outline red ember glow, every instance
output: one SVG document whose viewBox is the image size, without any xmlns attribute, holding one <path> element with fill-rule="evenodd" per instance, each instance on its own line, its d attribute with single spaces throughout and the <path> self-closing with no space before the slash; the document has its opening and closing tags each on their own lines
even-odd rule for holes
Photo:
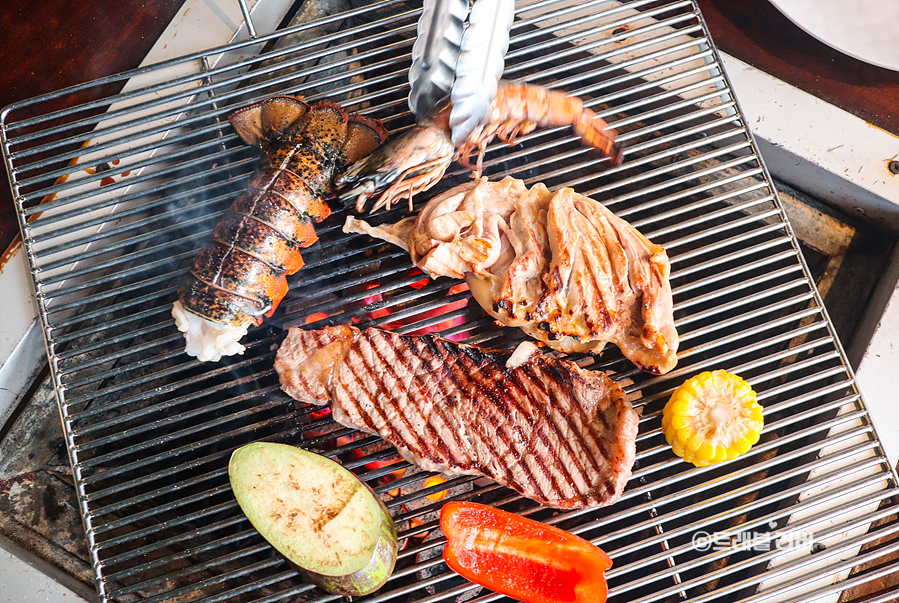
<svg viewBox="0 0 899 603">
<path fill-rule="evenodd" d="M 367 313 L 362 317 L 353 319 L 353 322 L 357 324 L 369 320 L 374 320 L 389 315 L 390 311 L 386 308 L 378 308 Z M 364 307 L 383 301 L 383 297 L 379 292 L 362 299 L 359 303 Z M 372 289 L 380 286 L 380 282 L 376 280 L 367 284 L 366 289 Z"/>
<path fill-rule="evenodd" d="M 414 289 L 420 289 L 426 286 L 431 280 L 426 275 L 424 279 L 410 284 Z M 421 270 L 417 268 L 412 268 L 407 272 L 407 276 L 414 276 L 420 274 L 424 275 Z"/>
<path fill-rule="evenodd" d="M 377 480 L 378 484 L 381 485 L 395 481 L 402 477 L 405 474 L 406 468 L 403 468 L 382 477 Z M 387 494 L 395 498 L 401 495 L 401 488 L 397 488 L 388 491 Z"/>
<path fill-rule="evenodd" d="M 323 320 L 328 319 L 328 314 L 324 312 L 315 312 L 315 313 L 308 315 L 305 320 L 305 324 L 309 324 Z"/>
<path fill-rule="evenodd" d="M 423 321 L 456 311 L 466 307 L 470 298 L 466 298 L 448 303 L 443 306 L 401 319 L 380 324 L 380 328 L 391 330 L 418 322 Z M 466 319 L 462 316 L 457 316 L 414 331 L 408 334 L 417 336 L 440 332 L 463 324 Z M 353 324 L 361 324 L 389 316 L 393 313 L 388 307 L 374 309 L 358 317 L 352 319 Z M 361 299 L 358 303 L 364 307 L 384 301 L 383 297 L 379 292 Z M 467 284 L 463 282 L 450 286 L 446 296 L 454 296 L 464 293 L 469 289 Z M 414 289 L 422 289 L 430 283 L 430 279 L 426 277 L 421 280 L 410 284 Z M 461 332 L 447 337 L 447 339 L 457 341 L 468 336 L 468 332 Z M 380 286 L 380 280 L 375 280 L 365 284 L 365 289 L 370 289 Z M 406 272 L 407 276 L 415 276 L 423 273 L 416 267 Z"/>
<path fill-rule="evenodd" d="M 331 412 L 331 407 L 323 407 L 318 409 L 311 412 L 310 416 L 317 420 L 329 416 Z"/>
</svg>

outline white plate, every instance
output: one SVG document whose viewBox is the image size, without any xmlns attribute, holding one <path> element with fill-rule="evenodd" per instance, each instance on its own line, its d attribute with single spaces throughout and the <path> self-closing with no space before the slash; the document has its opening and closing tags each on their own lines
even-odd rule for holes
<svg viewBox="0 0 899 603">
<path fill-rule="evenodd" d="M 799 27 L 826 44 L 850 56 L 869 63 L 890 69 L 899 70 L 899 0 L 768 0 L 779 10 Z"/>
</svg>

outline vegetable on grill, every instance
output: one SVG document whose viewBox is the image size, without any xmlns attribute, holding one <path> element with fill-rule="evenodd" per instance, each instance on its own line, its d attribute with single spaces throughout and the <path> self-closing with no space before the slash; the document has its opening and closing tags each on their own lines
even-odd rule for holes
<svg viewBox="0 0 899 603">
<path fill-rule="evenodd" d="M 764 423 L 762 408 L 757 401 L 756 394 L 748 383 L 738 376 L 722 370 L 704 372 L 688 380 L 676 389 L 663 409 L 662 430 L 675 454 L 697 466 L 704 466 L 732 459 L 747 452 L 758 440 Z"/>
<path fill-rule="evenodd" d="M 361 596 L 379 589 L 392 573 L 397 556 L 397 536 L 394 523 L 385 506 L 370 488 L 337 463 L 322 456 L 283 444 L 259 442 L 241 447 L 234 452 L 229 463 L 229 474 L 234 494 L 241 508 L 252 524 L 269 543 L 289 560 L 299 566 L 308 580 L 329 592 L 351 596 Z"/>
<path fill-rule="evenodd" d="M 558 528 L 487 506 L 468 502 L 449 502 L 441 508 L 440 525 L 447 540 L 443 556 L 449 567 L 467 579 L 500 593 L 527 603 L 604 603 L 609 589 L 603 573 L 613 565 L 606 553 L 589 542 Z"/>
</svg>

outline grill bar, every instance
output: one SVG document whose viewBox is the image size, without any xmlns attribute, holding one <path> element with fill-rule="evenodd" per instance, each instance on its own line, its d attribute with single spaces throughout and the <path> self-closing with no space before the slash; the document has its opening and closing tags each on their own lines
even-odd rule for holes
<svg viewBox="0 0 899 603">
<path fill-rule="evenodd" d="M 733 554 L 733 551 L 725 550 L 698 560 L 680 565 L 679 568 L 681 572 L 692 569 L 729 556 Z M 833 520 L 842 513 L 850 512 L 854 509 L 842 507 L 837 513 L 822 513 L 812 517 L 816 520 Z M 663 571 L 651 575 L 643 576 L 642 579 L 649 581 L 661 580 L 672 577 L 673 573 L 669 571 Z M 624 569 L 633 570 L 641 569 L 637 567 L 629 568 L 622 568 L 613 575 L 620 575 Z M 667 594 L 671 593 L 663 591 L 659 593 L 659 598 L 663 598 Z M 839 529 L 844 530 L 853 527 L 842 524 Z M 774 515 L 770 515 L 768 520 L 782 519 Z M 826 533 L 822 533 L 821 536 L 825 537 L 833 534 L 833 531 Z M 890 514 L 886 513 L 881 513 L 878 519 Z M 673 550 L 668 552 L 675 555 L 680 551 Z M 763 526 L 767 522 L 756 522 L 759 526 Z M 684 583 L 683 587 L 689 587 L 690 583 Z M 655 597 L 646 600 L 656 600 Z M 637 587 L 631 583 L 633 589 Z M 664 554 L 658 555 L 659 559 Z M 752 560 L 756 563 L 760 560 Z"/>
<path fill-rule="evenodd" d="M 790 441 L 799 440 L 823 429 L 827 429 L 836 425 L 854 420 L 858 415 L 842 416 L 834 420 L 830 424 L 815 426 L 797 434 Z M 831 458 L 820 459 L 808 466 L 791 470 L 787 476 L 787 478 L 793 474 L 811 470 L 834 463 L 843 457 L 838 454 Z M 597 527 L 597 525 L 605 525 L 609 522 L 637 514 L 643 509 L 652 507 L 655 503 L 641 506 L 633 507 L 624 512 L 612 516 L 606 520 L 606 523 L 602 524 L 584 526 L 585 530 Z M 758 449 L 758 454 L 763 454 L 768 450 L 784 444 L 786 442 L 780 441 L 764 445 Z M 874 445 L 868 442 L 855 450 L 843 454 L 850 457 L 852 453 L 864 449 L 869 449 Z M 673 484 L 676 481 L 680 481 L 685 477 L 681 475 L 676 477 L 673 481 L 668 482 L 664 481 L 660 482 L 660 485 L 665 486 Z M 799 457 L 810 448 L 807 447 L 794 454 L 794 458 Z M 761 465 L 762 469 L 771 466 L 776 465 L 776 463 L 769 462 Z M 843 435 L 843 439 L 848 439 L 855 435 L 855 432 Z M 557 520 L 568 519 L 572 514 L 568 514 L 563 517 L 556 518 Z M 101 514 L 108 511 L 106 509 L 98 510 L 97 514 Z M 691 495 L 697 493 L 694 491 L 688 491 L 686 495 Z M 670 502 L 678 502 L 677 498 L 670 500 Z M 723 499 L 732 498 L 729 496 L 722 496 Z M 637 497 L 636 493 L 627 498 Z M 179 488 L 185 484 L 178 484 Z M 752 491 L 751 487 L 748 491 Z"/>
<path fill-rule="evenodd" d="M 619 549 L 619 554 L 628 553 L 657 544 L 665 539 L 691 535 L 696 531 L 701 531 L 704 522 L 698 521 L 661 534 L 630 546 L 624 546 Z M 757 499 L 753 502 L 728 512 L 716 514 L 716 519 L 725 520 L 767 505 L 801 493 L 803 487 L 797 486 L 783 491 L 773 496 Z M 611 577 L 639 570 L 652 564 L 667 553 L 675 554 L 679 551 L 670 549 L 656 554 L 656 558 L 648 557 L 637 563 L 610 570 L 608 575 Z M 763 526 L 773 520 L 782 519 L 774 513 L 756 520 L 740 527 L 750 529 Z M 859 471 L 870 468 L 879 463 L 877 458 L 860 463 L 849 465 L 850 469 Z M 838 472 L 815 481 L 815 485 L 824 485 L 841 480 Z M 835 495 L 829 493 L 809 500 L 805 506 L 810 506 L 833 499 Z M 697 510 L 711 507 L 718 502 L 727 502 L 712 499 L 700 506 L 694 505 L 690 510 Z M 777 482 L 800 474 L 805 469 L 799 469 L 793 472 L 786 474 L 770 482 Z M 751 494 L 771 483 L 766 483 L 742 491 L 743 494 Z M 618 534 L 614 533 L 604 537 L 603 543 L 611 541 L 616 537 L 626 536 L 626 533 Z M 865 485 L 867 479 L 853 481 L 848 487 Z M 634 584 L 630 589 L 637 588 Z"/>
<path fill-rule="evenodd" d="M 876 534 L 844 540 L 841 544 L 830 549 L 832 553 L 857 548 L 877 538 L 880 534 Z M 773 551 L 760 556 L 756 559 L 736 563 L 725 570 L 714 571 L 707 574 L 713 579 L 733 570 L 731 568 L 737 566 L 746 566 L 775 557 L 780 551 Z M 723 589 L 724 592 L 711 595 L 696 597 L 695 600 L 699 602 L 711 600 L 735 591 L 749 584 L 755 584 L 759 582 L 760 578 L 752 578 L 743 581 L 731 587 Z M 634 603 L 647 603 L 660 600 L 677 592 L 680 588 L 669 588 L 659 592 L 655 595 L 634 599 Z M 851 561 L 832 565 L 824 569 L 827 575 L 835 574 L 846 566 L 851 567 L 856 563 Z M 771 570 L 776 575 L 782 575 L 790 569 L 791 564 L 777 570 Z M 899 543 L 878 554 L 874 557 L 899 549 Z M 681 586 L 688 587 L 700 583 L 699 579 L 689 582 L 685 581 Z M 858 561 L 863 562 L 871 559 L 871 554 L 858 556 Z M 839 532 L 835 530 L 828 530 L 824 535 L 831 535 Z M 855 527 L 851 525 L 846 527 Z"/>
<path fill-rule="evenodd" d="M 867 532 L 873 521 L 895 514 L 896 477 L 887 464 L 843 356 L 696 6 L 690 0 L 545 0 L 519 4 L 507 62 L 507 76 L 575 93 L 619 131 L 626 159 L 619 169 L 583 148 L 566 128 L 550 128 L 525 135 L 514 149 L 495 143 L 487 149 L 486 173 L 495 178 L 507 174 L 592 195 L 666 248 L 671 258 L 676 321 L 683 343 L 678 368 L 663 377 L 640 373 L 614 349 L 597 358 L 574 358 L 581 366 L 610 372 L 642 408 L 635 474 L 618 506 L 556 513 L 471 476 L 423 489 L 428 473 L 394 460 L 392 450 L 335 423 L 318 408 L 296 403 L 280 392 L 271 361 L 283 327 L 351 323 L 411 333 L 434 332 L 488 345 L 512 348 L 524 335 L 498 326 L 473 303 L 466 287 L 448 279 L 430 280 L 409 265 L 406 252 L 340 230 L 345 213 L 341 208 L 317 229 L 320 238 L 275 318 L 248 335 L 246 355 L 211 366 L 185 357 L 168 308 L 191 258 L 258 164 L 232 132 L 226 118 L 233 110 L 283 92 L 332 100 L 382 120 L 395 134 L 411 127 L 406 80 L 419 4 L 391 0 L 77 87 L 88 93 L 105 84 L 131 82 L 122 93 L 59 110 L 45 107 L 62 92 L 15 105 L 3 111 L 0 132 L 34 280 L 87 535 L 102 600 L 262 602 L 339 600 L 307 585 L 252 529 L 229 492 L 227 462 L 232 450 L 252 440 L 293 442 L 339 459 L 380 493 L 397 522 L 402 546 L 397 570 L 383 590 L 363 600 L 390 603 L 453 602 L 465 594 L 482 603 L 502 598 L 461 582 L 442 563 L 436 514 L 442 503 L 424 497 L 445 490 L 447 500 L 478 499 L 557 525 L 602 545 L 612 557 L 610 601 L 790 600 L 797 586 L 819 593 L 838 593 L 840 586 L 815 583 L 821 572 L 845 571 L 874 553 L 857 554 L 863 545 L 897 528 L 890 524 Z M 673 457 L 660 430 L 661 406 L 683 378 L 716 367 L 738 372 L 752 384 L 765 407 L 766 431 L 750 453 L 722 467 L 692 468 Z M 786 559 L 786 551 L 699 551 L 691 543 L 697 531 L 737 535 L 775 523 L 778 534 L 809 529 L 817 541 L 851 530 L 851 537 L 819 554 Z M 434 194 L 468 178 L 466 171 L 454 166 Z M 282 48 L 271 44 L 293 33 L 308 36 Z M 398 207 L 375 220 L 396 220 L 406 212 Z M 234 59 L 251 48 L 264 48 L 259 55 Z M 778 585 L 792 569 L 802 574 Z"/>
</svg>

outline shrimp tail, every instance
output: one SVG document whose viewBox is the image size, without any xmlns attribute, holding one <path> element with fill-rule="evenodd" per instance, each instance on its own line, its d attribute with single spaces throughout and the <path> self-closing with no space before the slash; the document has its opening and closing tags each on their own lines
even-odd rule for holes
<svg viewBox="0 0 899 603">
<path fill-rule="evenodd" d="M 614 168 L 620 167 L 623 160 L 623 153 L 620 143 L 616 141 L 616 134 L 605 121 L 588 108 L 584 108 L 572 125 L 574 133 L 581 138 L 583 144 L 593 148 L 609 158 L 610 165 Z"/>
<path fill-rule="evenodd" d="M 524 83 L 500 81 L 495 98 L 489 105 L 485 121 L 475 126 L 459 145 L 452 144 L 450 120 L 452 105 L 448 96 L 439 103 L 412 128 L 363 160 L 351 165 L 343 175 L 335 180 L 344 204 L 355 204 L 357 211 L 374 211 L 403 199 L 429 189 L 440 180 L 454 158 L 479 177 L 485 167 L 484 158 L 489 143 L 496 137 L 513 145 L 519 137 L 526 135 L 538 128 L 569 126 L 585 145 L 608 157 L 611 167 L 616 168 L 622 164 L 623 153 L 615 131 L 580 99 L 562 92 Z"/>
<path fill-rule="evenodd" d="M 581 99 L 562 92 L 524 83 L 501 81 L 496 97 L 489 110 L 487 124 L 473 132 L 460 146 L 459 155 L 465 159 L 465 164 L 470 163 L 470 157 L 477 149 L 478 165 L 482 165 L 484 152 L 490 141 L 496 136 L 510 144 L 514 144 L 517 137 L 528 134 L 538 128 L 570 126 L 585 146 L 592 147 L 609 158 L 612 167 L 619 167 L 623 158 L 620 145 L 616 141 L 617 133 L 593 111 L 585 106 Z"/>
</svg>

